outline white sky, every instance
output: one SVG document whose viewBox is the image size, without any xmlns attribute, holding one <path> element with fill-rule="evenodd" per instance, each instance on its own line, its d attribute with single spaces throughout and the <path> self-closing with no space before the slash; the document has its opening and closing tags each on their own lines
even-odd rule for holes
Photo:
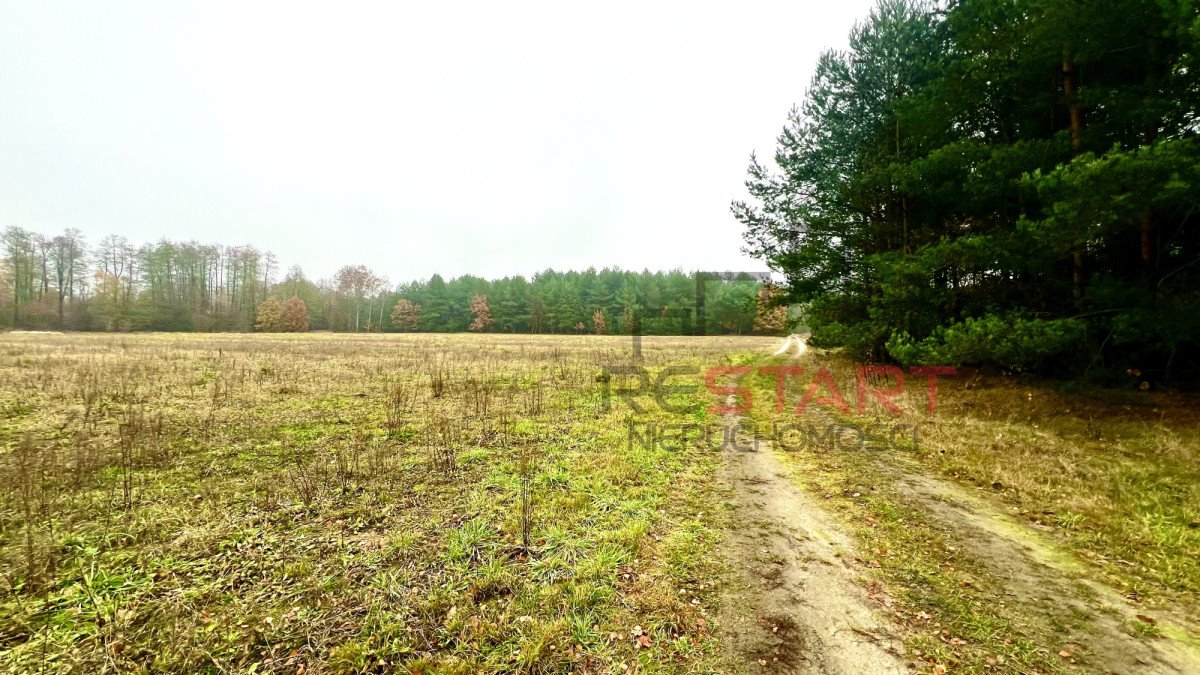
<svg viewBox="0 0 1200 675">
<path fill-rule="evenodd" d="M 769 156 L 790 107 L 801 99 L 821 50 L 844 45 L 853 22 L 866 16 L 872 1 L 692 3 L 487 3 L 43 2 L 0 0 L 0 227 L 15 225 L 49 233 L 74 225 L 93 242 L 113 232 L 139 243 L 160 238 L 256 246 L 274 251 L 283 265 L 300 264 L 311 279 L 329 275 L 342 264 L 363 263 L 397 281 L 469 273 L 489 277 L 612 264 L 631 269 L 764 269 L 741 253 L 740 227 L 728 213 L 730 199 L 741 197 L 749 153 Z"/>
</svg>

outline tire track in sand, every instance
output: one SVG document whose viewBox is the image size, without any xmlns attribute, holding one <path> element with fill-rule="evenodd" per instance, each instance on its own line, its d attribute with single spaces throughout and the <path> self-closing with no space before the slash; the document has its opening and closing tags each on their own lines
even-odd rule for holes
<svg viewBox="0 0 1200 675">
<path fill-rule="evenodd" d="M 931 475 L 910 460 L 891 454 L 879 454 L 868 465 L 877 473 L 875 489 L 884 489 L 904 504 L 919 511 L 945 535 L 957 543 L 1002 589 L 1016 616 L 1037 617 L 1049 624 L 1066 625 L 1057 642 L 1076 644 L 1082 651 L 1076 655 L 1089 671 L 1111 673 L 1146 673 L 1150 675 L 1186 675 L 1200 672 L 1200 651 L 1190 636 L 1200 632 L 1187 618 L 1168 611 L 1156 611 L 1136 605 L 1108 585 L 1095 579 L 1092 572 L 1043 534 L 1013 518 L 996 505 L 953 481 Z M 1127 627 L 1149 618 L 1164 632 L 1158 640 L 1133 636 Z M 838 423 L 830 413 L 818 406 L 809 406 L 804 417 L 820 427 Z"/>
<path fill-rule="evenodd" d="M 787 470 L 764 442 L 749 450 L 734 449 L 728 442 L 722 451 L 721 483 L 728 490 L 734 526 L 729 529 L 720 549 L 731 570 L 731 581 L 725 588 L 718 617 L 728 665 L 734 672 L 772 672 L 838 674 L 906 673 L 901 656 L 902 645 L 889 621 L 876 611 L 853 566 L 855 545 L 851 536 L 814 499 L 794 485 Z M 736 429 L 738 418 L 728 415 L 723 423 L 728 434 Z"/>
</svg>

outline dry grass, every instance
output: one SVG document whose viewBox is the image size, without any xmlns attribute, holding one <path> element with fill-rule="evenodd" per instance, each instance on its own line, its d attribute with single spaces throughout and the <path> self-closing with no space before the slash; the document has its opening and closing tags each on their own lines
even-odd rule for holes
<svg viewBox="0 0 1200 675">
<path fill-rule="evenodd" d="M 628 338 L 467 336 L 11 335 L 0 336 L 0 657 L 0 670 L 68 672 L 297 672 L 621 670 L 624 666 L 703 671 L 714 655 L 704 585 L 714 536 L 711 503 L 715 458 L 711 452 L 627 446 L 626 408 L 603 406 L 601 368 L 630 361 Z M 761 350 L 758 339 L 647 339 L 643 343 L 646 365 L 725 363 L 728 352 Z M 653 646 L 640 649 L 629 636 L 631 625 L 643 626 Z M 687 396 L 692 416 L 703 419 L 707 399 Z"/>
<path fill-rule="evenodd" d="M 616 395 L 607 408 L 602 388 L 622 386 L 603 367 L 631 363 L 628 337 L 444 336 L 50 335 L 0 335 L 0 601 L 0 670 L 16 672 L 211 672 L 550 671 L 606 672 L 633 669 L 703 672 L 717 664 L 712 621 L 712 548 L 721 525 L 710 442 L 630 443 L 629 406 Z M 1200 409 L 1195 398 L 1147 392 L 1076 391 L 1045 382 L 966 374 L 942 380 L 939 413 L 927 416 L 923 381 L 912 379 L 898 404 L 921 425 L 920 444 L 901 451 L 929 471 L 955 477 L 1057 538 L 1078 564 L 1143 603 L 1167 605 L 1193 617 L 1200 580 L 1200 474 L 1193 457 L 1200 444 Z M 993 602 L 1004 590 L 921 513 L 885 492 L 860 489 L 887 480 L 852 452 L 792 457 L 863 541 L 883 589 L 917 626 L 910 646 L 931 659 L 988 672 L 988 656 L 1005 656 L 1008 670 L 1056 669 L 1057 652 L 1040 647 L 1053 626 Z M 753 338 L 645 338 L 642 353 L 652 377 L 663 368 L 759 363 L 778 341 Z M 639 425 L 705 423 L 714 397 L 697 388 L 669 396 L 673 414 L 640 397 Z M 814 356 L 830 365 L 853 406 L 854 371 L 831 355 Z M 772 417 L 773 381 L 758 378 L 755 416 Z M 667 386 L 703 382 L 700 373 L 673 376 Z M 629 632 L 642 627 L 652 646 L 640 648 Z M 789 386 L 794 404 L 809 377 Z M 892 418 L 873 405 L 863 417 Z M 948 644 L 947 628 L 970 644 Z"/>
<path fill-rule="evenodd" d="M 967 372 L 942 384 L 939 411 L 922 422 L 919 458 L 939 472 L 985 488 L 1012 506 L 1031 524 L 1052 528 L 1062 540 L 1127 596 L 1150 602 L 1177 600 L 1192 608 L 1200 596 L 1200 407 L 1200 396 L 1152 392 L 1081 389 L 1059 383 Z M 911 410 L 925 404 L 910 399 L 907 404 Z"/>
</svg>

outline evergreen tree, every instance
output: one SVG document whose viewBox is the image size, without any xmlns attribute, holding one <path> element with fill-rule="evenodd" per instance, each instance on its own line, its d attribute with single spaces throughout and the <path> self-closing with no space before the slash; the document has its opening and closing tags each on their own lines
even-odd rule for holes
<svg viewBox="0 0 1200 675">
<path fill-rule="evenodd" d="M 1190 3 L 1131 0 L 1082 6 L 1073 0 L 958 0 L 945 8 L 927 3 L 884 0 L 851 34 L 850 49 L 823 55 L 805 100 L 789 117 L 771 167 L 752 157 L 747 184 L 750 199 L 733 203 L 733 212 L 744 228 L 748 251 L 787 276 L 788 301 L 803 303 L 817 344 L 843 344 L 859 355 L 903 361 L 993 364 L 1012 369 L 1122 372 L 1128 365 L 1169 379 L 1169 371 L 1200 373 L 1200 274 L 1200 235 L 1198 145 L 1200 6 Z"/>
</svg>

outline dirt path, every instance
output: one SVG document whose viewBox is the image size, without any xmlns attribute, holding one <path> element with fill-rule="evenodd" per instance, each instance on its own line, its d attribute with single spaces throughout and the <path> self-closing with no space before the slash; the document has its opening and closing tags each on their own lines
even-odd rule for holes
<svg viewBox="0 0 1200 675">
<path fill-rule="evenodd" d="M 731 669 L 740 672 L 891 673 L 907 671 L 898 631 L 869 597 L 854 562 L 855 541 L 837 519 L 803 489 L 765 441 L 753 449 L 724 448 L 720 479 L 729 491 L 733 523 L 721 548 L 733 576 L 722 602 L 721 627 Z M 1089 672 L 1171 674 L 1200 673 L 1200 651 L 1186 637 L 1190 628 L 1182 617 L 1145 610 L 1089 575 L 1090 571 L 1046 536 L 968 488 L 928 474 L 906 457 L 880 454 L 871 464 L 880 487 L 922 514 L 1005 589 L 1004 602 L 1020 617 L 1037 617 L 1062 631 L 1055 642 L 1072 645 L 1081 666 Z M 1139 621 L 1153 622 L 1164 634 L 1158 639 L 1139 638 L 1130 632 Z M 819 426 L 833 420 L 817 407 L 810 407 L 806 416 Z M 738 423 L 731 415 L 724 421 L 727 429 Z"/>
<path fill-rule="evenodd" d="M 728 487 L 734 525 L 721 546 L 733 577 L 724 594 L 720 619 L 723 641 L 728 647 L 729 667 L 736 672 L 852 673 L 905 673 L 900 644 L 887 620 L 878 615 L 853 566 L 855 543 L 811 497 L 796 487 L 785 468 L 766 445 L 760 444 L 756 451 L 723 450 L 722 483 Z M 727 429 L 737 423 L 730 418 Z"/>
<path fill-rule="evenodd" d="M 957 483 L 925 473 L 914 462 L 893 454 L 879 454 L 871 464 L 886 484 L 874 486 L 890 490 L 898 500 L 925 514 L 927 522 L 932 523 L 1004 587 L 1007 602 L 1022 616 L 1034 616 L 1065 629 L 1058 637 L 1062 644 L 1071 644 L 1076 657 L 1097 672 L 1166 675 L 1200 673 L 1200 651 L 1170 636 L 1188 634 L 1183 618 L 1148 610 L 1131 602 L 1105 584 L 1089 578 L 1087 569 L 1043 534 Z M 1136 637 L 1129 627 L 1148 618 L 1165 633 L 1163 638 L 1150 640 Z M 817 407 L 810 407 L 805 418 L 821 427 L 834 422 L 828 413 Z M 852 432 L 847 440 L 856 440 Z"/>
<path fill-rule="evenodd" d="M 1088 570 L 1044 534 L 1004 512 L 1001 508 L 957 483 L 925 473 L 912 461 L 892 453 L 878 455 L 871 464 L 886 484 L 875 487 L 889 489 L 900 501 L 926 514 L 926 518 L 1005 587 L 1006 601 L 1014 606 L 1020 615 L 1038 617 L 1065 630 L 1058 638 L 1078 651 L 1075 656 L 1098 672 L 1167 675 L 1200 673 L 1200 650 L 1171 636 L 1184 636 L 1190 631 L 1183 618 L 1139 607 L 1105 584 L 1088 577 Z M 1165 635 L 1160 639 L 1142 639 L 1131 633 L 1130 627 L 1149 618 Z M 834 423 L 833 418 L 819 407 L 809 407 L 805 417 L 820 426 Z"/>
<path fill-rule="evenodd" d="M 1016 604 L 1024 613 L 1049 619 L 1075 618 L 1062 640 L 1080 647 L 1080 657 L 1102 672 L 1123 673 L 1200 673 L 1200 652 L 1170 637 L 1171 633 L 1181 634 L 1185 630 L 1178 618 L 1140 608 L 1106 585 L 1086 577 L 1087 570 L 1039 532 L 1013 518 L 965 488 L 952 482 L 920 473 L 913 467 L 880 458 L 875 464 L 904 501 L 932 515 L 931 521 L 936 523 L 993 576 L 1003 582 L 1009 602 Z M 1138 639 L 1124 628 L 1146 618 L 1153 620 L 1167 636 L 1153 640 Z"/>
</svg>

